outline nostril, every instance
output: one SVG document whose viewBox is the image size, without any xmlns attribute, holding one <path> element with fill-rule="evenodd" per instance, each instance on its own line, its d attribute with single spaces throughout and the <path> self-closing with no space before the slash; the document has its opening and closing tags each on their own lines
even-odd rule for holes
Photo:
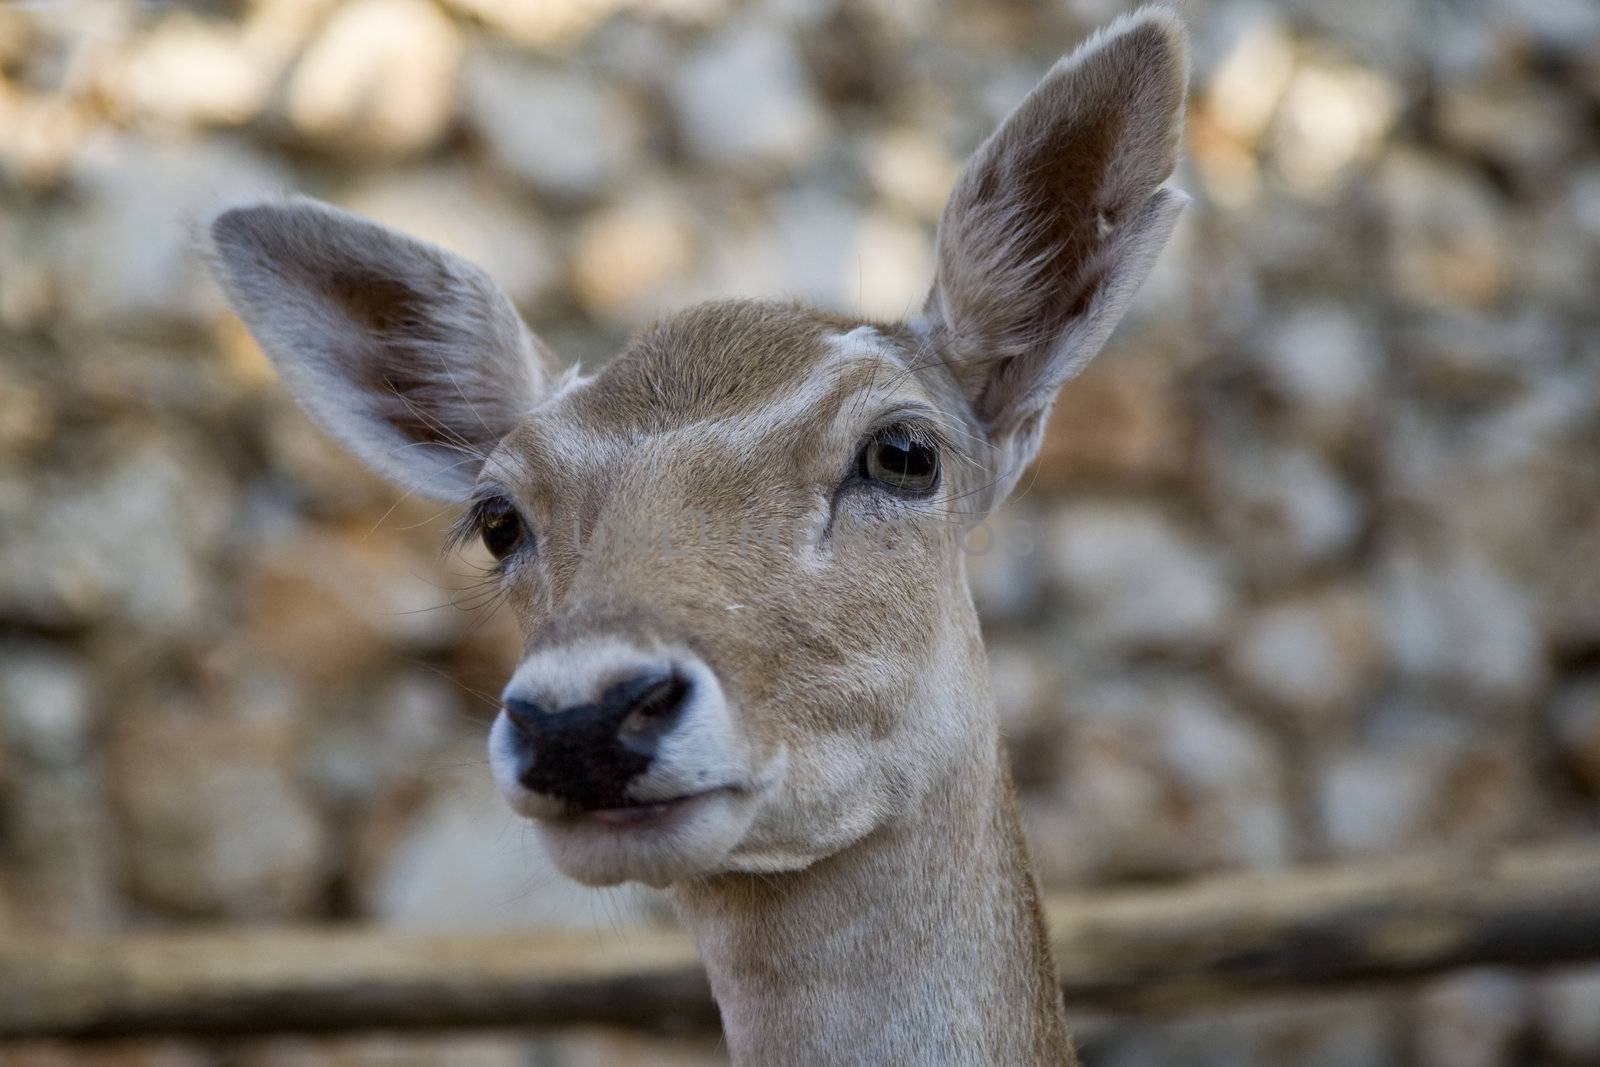
<svg viewBox="0 0 1600 1067">
<path fill-rule="evenodd" d="M 517 698 L 508 698 L 503 700 L 503 706 L 512 725 L 525 736 L 537 733 L 540 722 L 548 720 L 548 711 L 541 705 L 534 701 Z"/>
<path fill-rule="evenodd" d="M 640 752 L 653 752 L 663 736 L 675 727 L 687 703 L 692 687 L 687 679 L 675 672 L 651 680 L 648 685 L 636 690 L 628 705 L 626 714 L 618 728 L 618 737 L 625 746 Z"/>
</svg>

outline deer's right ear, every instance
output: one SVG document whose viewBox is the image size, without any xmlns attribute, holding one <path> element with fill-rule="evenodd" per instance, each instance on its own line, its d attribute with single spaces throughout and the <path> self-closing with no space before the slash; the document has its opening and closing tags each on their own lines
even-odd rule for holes
<svg viewBox="0 0 1600 1067">
<path fill-rule="evenodd" d="M 288 388 L 313 419 L 369 465 L 404 488 L 438 500 L 458 502 L 468 497 L 487 453 L 544 394 L 550 377 L 545 356 L 504 292 L 476 267 L 455 255 L 315 201 L 298 199 L 230 209 L 214 219 L 209 228 L 214 270 L 233 308 L 278 370 Z"/>
</svg>

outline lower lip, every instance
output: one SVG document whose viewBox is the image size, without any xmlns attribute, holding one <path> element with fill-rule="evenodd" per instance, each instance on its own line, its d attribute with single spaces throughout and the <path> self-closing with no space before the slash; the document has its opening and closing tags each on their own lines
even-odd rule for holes
<svg viewBox="0 0 1600 1067">
<path fill-rule="evenodd" d="M 574 820 L 592 822 L 614 828 L 629 829 L 655 827 L 669 821 L 697 802 L 722 792 L 722 789 L 654 804 L 642 804 L 619 808 L 591 810 L 574 815 Z"/>
</svg>

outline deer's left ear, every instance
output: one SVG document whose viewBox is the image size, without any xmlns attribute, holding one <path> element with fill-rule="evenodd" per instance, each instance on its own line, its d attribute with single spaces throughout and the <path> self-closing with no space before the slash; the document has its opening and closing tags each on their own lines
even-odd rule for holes
<svg viewBox="0 0 1600 1067">
<path fill-rule="evenodd" d="M 1154 7 L 1121 19 L 1060 61 L 975 154 L 956 183 L 939 225 L 936 279 L 926 309 L 934 345 L 959 382 L 995 452 L 994 486 L 987 504 L 1001 502 L 1035 453 L 1056 391 L 1100 350 L 1169 237 L 1187 197 L 1160 187 L 1173 170 L 1181 135 L 1187 72 L 1186 33 L 1175 14 Z"/>
</svg>

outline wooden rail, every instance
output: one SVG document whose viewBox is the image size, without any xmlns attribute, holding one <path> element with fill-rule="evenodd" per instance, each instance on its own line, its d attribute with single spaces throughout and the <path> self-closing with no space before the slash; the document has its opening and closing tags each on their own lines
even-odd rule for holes
<svg viewBox="0 0 1600 1067">
<path fill-rule="evenodd" d="M 601 936 L 524 932 L 488 935 L 414 936 L 358 927 L 130 935 L 77 943 L 33 938 L 0 943 L 0 1038 L 51 1036 L 81 1038 L 163 1033 L 236 1034 L 382 1029 L 598 1025 L 667 1031 L 714 1028 L 716 1012 L 691 945 L 676 931 L 643 931 Z M 1171 888 L 1054 897 L 1047 906 L 1068 1005 L 1110 1011 L 1182 1011 L 1259 994 L 1411 978 L 1471 964 L 1531 966 L 1600 959 L 1600 846 L 1573 845 L 1355 869 L 1304 870 L 1282 875 L 1208 880 Z"/>
</svg>

